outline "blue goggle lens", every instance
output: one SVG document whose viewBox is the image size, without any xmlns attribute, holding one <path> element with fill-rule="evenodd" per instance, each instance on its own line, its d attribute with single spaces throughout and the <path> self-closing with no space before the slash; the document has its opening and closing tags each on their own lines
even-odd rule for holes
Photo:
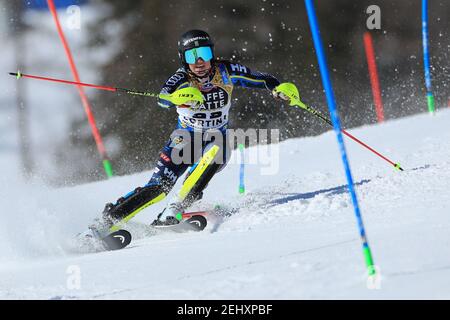
<svg viewBox="0 0 450 320">
<path fill-rule="evenodd" d="M 211 47 L 205 46 L 207 47 L 203 47 L 195 48 L 185 51 L 184 56 L 185 54 L 185 61 L 189 64 L 195 64 L 198 59 L 200 58 L 206 62 L 211 60 L 213 57 L 213 55 Z"/>
</svg>

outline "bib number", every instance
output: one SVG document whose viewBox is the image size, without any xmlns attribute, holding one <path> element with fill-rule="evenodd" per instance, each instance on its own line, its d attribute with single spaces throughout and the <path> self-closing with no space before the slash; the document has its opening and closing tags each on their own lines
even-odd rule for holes
<svg viewBox="0 0 450 320">
<path fill-rule="evenodd" d="M 204 120 L 208 118 L 208 115 L 205 113 L 196 113 L 192 115 L 192 118 L 197 119 L 202 119 Z M 222 117 L 222 113 L 221 111 L 217 111 L 209 114 L 209 119 L 216 119 Z"/>
</svg>

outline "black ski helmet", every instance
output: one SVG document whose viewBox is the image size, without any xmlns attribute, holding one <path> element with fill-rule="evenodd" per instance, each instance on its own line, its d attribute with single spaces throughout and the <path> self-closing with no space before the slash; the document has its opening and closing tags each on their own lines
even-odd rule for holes
<svg viewBox="0 0 450 320">
<path fill-rule="evenodd" d="M 210 46 L 213 53 L 213 60 L 214 58 L 214 44 L 211 38 L 207 32 L 200 30 L 191 30 L 184 33 L 180 38 L 178 42 L 178 50 L 179 56 L 181 63 L 184 67 L 187 67 L 187 63 L 185 59 L 185 51 L 195 48 L 205 46 Z"/>
</svg>

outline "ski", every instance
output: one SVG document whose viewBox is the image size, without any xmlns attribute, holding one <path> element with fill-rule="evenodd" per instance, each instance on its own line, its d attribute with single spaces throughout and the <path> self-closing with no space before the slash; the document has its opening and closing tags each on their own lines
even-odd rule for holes
<svg viewBox="0 0 450 320">
<path fill-rule="evenodd" d="M 91 229 L 88 233 L 83 235 L 79 235 L 79 239 L 81 239 L 81 247 L 84 248 L 83 251 L 92 252 L 96 252 L 120 250 L 128 246 L 132 240 L 132 236 L 129 231 L 122 229 L 113 232 L 103 237 L 96 229 Z M 182 220 L 177 224 L 166 226 L 151 226 L 152 229 L 172 231 L 178 233 L 191 232 L 189 231 L 199 232 L 205 229 L 207 225 L 207 212 L 203 211 L 198 211 L 196 212 L 182 213 Z"/>
<path fill-rule="evenodd" d="M 126 230 L 122 229 L 113 232 L 106 235 L 102 234 L 97 230 L 93 228 L 90 228 L 86 231 L 81 233 L 76 236 L 75 240 L 77 251 L 84 253 L 92 253 L 106 251 L 118 250 L 124 248 L 131 243 L 132 239 L 131 233 Z"/>
<path fill-rule="evenodd" d="M 174 232 L 198 231 L 196 232 L 201 231 L 205 229 L 207 225 L 206 213 L 204 212 L 195 212 L 191 213 L 186 213 L 183 215 L 183 219 L 178 225 L 174 225 Z"/>
<path fill-rule="evenodd" d="M 207 227 L 209 218 L 217 224 L 217 219 L 222 220 L 230 216 L 239 210 L 238 209 L 232 208 L 227 208 L 217 205 L 214 209 L 208 210 L 203 210 L 181 213 L 179 218 L 181 219 L 178 224 L 161 226 L 146 225 L 146 228 L 150 228 L 154 230 L 163 231 L 169 231 L 177 233 L 194 232 L 201 232 Z M 92 252 L 110 251 L 123 249 L 129 245 L 132 240 L 132 236 L 130 232 L 121 228 L 106 235 L 102 234 L 95 229 L 89 229 L 89 231 L 78 235 L 78 239 L 81 239 L 81 246 L 84 248 L 83 251 Z M 218 227 L 213 224 L 213 229 Z"/>
<path fill-rule="evenodd" d="M 180 233 L 191 231 L 201 231 L 205 229 L 207 225 L 207 219 L 206 217 L 208 213 L 205 211 L 199 211 L 195 212 L 191 212 L 179 214 L 181 219 L 179 223 L 171 225 L 152 226 L 152 227 L 159 230 L 168 230 Z"/>
<path fill-rule="evenodd" d="M 125 230 L 121 229 L 119 230 L 114 232 L 102 238 L 101 240 L 105 247 L 105 249 L 109 251 L 122 249 L 129 245 L 131 242 L 132 238 L 131 233 Z"/>
</svg>

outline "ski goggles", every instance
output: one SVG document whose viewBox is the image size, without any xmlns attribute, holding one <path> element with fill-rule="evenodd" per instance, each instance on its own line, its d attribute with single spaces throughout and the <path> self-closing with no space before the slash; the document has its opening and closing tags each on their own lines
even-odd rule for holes
<svg viewBox="0 0 450 320">
<path fill-rule="evenodd" d="M 195 48 L 185 51 L 184 55 L 186 63 L 191 64 L 195 64 L 198 59 L 200 58 L 206 62 L 211 60 L 213 57 L 213 53 L 211 47 L 207 46 L 203 46 L 205 47 L 201 47 Z"/>
</svg>

